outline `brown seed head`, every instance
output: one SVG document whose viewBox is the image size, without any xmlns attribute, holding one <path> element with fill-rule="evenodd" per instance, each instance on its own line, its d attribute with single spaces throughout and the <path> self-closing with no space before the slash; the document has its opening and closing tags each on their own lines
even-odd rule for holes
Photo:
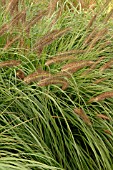
<svg viewBox="0 0 113 170">
<path fill-rule="evenodd" d="M 89 29 L 93 24 L 96 19 L 97 15 L 96 13 L 91 19 L 87 26 L 87 29 Z"/>
<path fill-rule="evenodd" d="M 109 91 L 111 92 L 105 92 L 97 96 L 92 98 L 88 101 L 89 103 L 101 101 L 107 98 L 112 98 L 113 96 L 113 91 Z"/>
<path fill-rule="evenodd" d="M 103 131 L 106 132 L 104 133 L 111 135 L 112 135 L 112 132 L 109 130 L 107 129 Z"/>
<path fill-rule="evenodd" d="M 103 114 L 97 114 L 96 117 L 101 118 L 105 120 L 109 120 L 111 119 L 107 116 Z"/>
<path fill-rule="evenodd" d="M 86 66 L 89 66 L 93 64 L 94 62 L 93 61 L 85 60 L 80 60 L 82 61 L 74 62 L 70 63 L 63 66 L 61 71 L 65 71 L 73 73 L 74 72 Z"/>
<path fill-rule="evenodd" d="M 66 56 L 61 56 L 63 57 L 60 56 L 54 57 L 49 60 L 44 64 L 47 66 L 48 66 L 54 63 L 56 63 L 67 60 L 75 60 L 75 57 L 73 56 L 68 56 L 70 55 Z"/>
<path fill-rule="evenodd" d="M 45 78 L 44 80 L 40 81 L 39 80 L 38 86 L 46 86 L 54 84 L 61 84 L 62 86 L 62 90 L 63 90 L 67 89 L 68 85 L 68 82 L 63 78 L 52 76 L 49 78 Z"/>
<path fill-rule="evenodd" d="M 1 62 L 0 63 L 0 68 L 9 67 L 17 66 L 21 64 L 21 61 L 17 60 L 9 60 Z"/>
<path fill-rule="evenodd" d="M 101 66 L 99 70 L 102 71 L 103 71 L 108 68 L 110 68 L 113 64 L 113 59 L 112 59 L 106 63 L 102 66 Z"/>
<path fill-rule="evenodd" d="M 24 79 L 25 75 L 23 71 L 21 70 L 17 70 L 16 74 L 17 78 L 21 79 L 22 81 Z"/>
<path fill-rule="evenodd" d="M 76 108 L 75 107 L 74 112 L 80 116 L 80 117 L 86 124 L 91 125 L 91 122 L 89 118 L 81 108 Z"/>
<path fill-rule="evenodd" d="M 28 84 L 32 82 L 40 81 L 41 80 L 47 78 L 51 76 L 51 74 L 43 70 L 37 70 L 37 71 L 29 75 L 24 78 L 24 82 Z"/>
</svg>

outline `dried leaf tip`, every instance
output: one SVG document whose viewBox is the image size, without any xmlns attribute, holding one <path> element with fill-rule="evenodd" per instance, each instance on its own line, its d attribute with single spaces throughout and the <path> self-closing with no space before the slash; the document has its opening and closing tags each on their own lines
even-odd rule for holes
<svg viewBox="0 0 113 170">
<path fill-rule="evenodd" d="M 86 124 L 91 125 L 92 124 L 89 118 L 84 111 L 80 108 L 75 108 L 74 111 L 76 114 L 80 116 L 80 117 Z"/>
<path fill-rule="evenodd" d="M 111 92 L 105 92 L 101 94 L 96 97 L 91 98 L 88 102 L 89 103 L 101 101 L 107 98 L 112 98 L 113 96 L 113 91 L 109 91 Z"/>
</svg>

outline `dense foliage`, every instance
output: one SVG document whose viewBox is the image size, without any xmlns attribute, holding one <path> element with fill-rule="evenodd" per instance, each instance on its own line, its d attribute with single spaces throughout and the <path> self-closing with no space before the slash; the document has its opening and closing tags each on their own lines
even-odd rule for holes
<svg viewBox="0 0 113 170">
<path fill-rule="evenodd" d="M 2 0 L 0 7 L 0 88 L 0 170 L 78 170 L 113 170 L 113 78 L 112 74 L 113 70 L 113 22 L 113 10 L 110 10 L 110 1 L 105 3 L 99 1 L 81 4 L 71 0 L 62 1 L 58 0 L 49 1 L 17 0 L 6 1 L 8 0 Z"/>
</svg>

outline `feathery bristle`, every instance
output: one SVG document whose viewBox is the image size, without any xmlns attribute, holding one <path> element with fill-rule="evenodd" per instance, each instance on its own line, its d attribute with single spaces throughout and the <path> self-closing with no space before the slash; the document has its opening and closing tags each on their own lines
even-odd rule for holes
<svg viewBox="0 0 113 170">
<path fill-rule="evenodd" d="M 41 71 L 37 71 L 31 74 L 24 78 L 24 82 L 28 84 L 32 83 L 30 82 L 35 82 L 49 77 L 51 76 L 51 74 L 43 70 L 44 71 L 39 72 Z"/>
<path fill-rule="evenodd" d="M 16 25 L 18 23 L 19 19 L 21 19 L 26 12 L 25 10 L 23 11 L 22 11 L 16 14 L 16 16 L 14 16 L 12 20 L 7 24 L 5 24 L 1 27 L 0 32 L 0 36 L 1 36 L 5 33 L 7 33 L 5 32 L 12 28 L 12 26 Z"/>
<path fill-rule="evenodd" d="M 17 23 L 18 25 L 18 21 L 23 18 L 24 15 L 26 15 L 26 9 L 22 11 L 17 13 L 13 18 L 9 24 L 9 27 L 12 26 L 16 25 Z"/>
<path fill-rule="evenodd" d="M 64 90 L 68 88 L 68 83 L 64 78 L 60 78 L 59 76 L 59 78 L 55 76 L 51 76 L 50 78 L 47 78 L 41 81 L 39 81 L 38 86 L 47 86 L 53 84 L 61 84 L 62 86 L 62 90 Z"/>
<path fill-rule="evenodd" d="M 81 50 L 75 49 L 76 50 L 71 50 L 63 52 L 61 52 L 57 54 L 56 53 L 56 58 L 57 56 L 61 56 L 74 55 L 81 54 L 85 53 L 85 50 Z"/>
<path fill-rule="evenodd" d="M 88 60 L 80 60 L 82 61 L 74 62 L 70 63 L 63 66 L 61 70 L 62 71 L 68 71 L 72 73 L 86 66 L 89 66 L 93 64 L 95 62 Z"/>
<path fill-rule="evenodd" d="M 34 45 L 34 49 L 37 49 L 38 47 L 38 49 L 42 47 L 48 43 L 52 41 L 53 41 L 53 35 L 58 32 L 60 31 L 58 30 L 53 30 L 53 31 L 48 33 L 38 40 L 38 42 Z"/>
<path fill-rule="evenodd" d="M 37 50 L 38 52 L 39 49 L 43 49 L 45 46 L 50 44 L 56 39 L 60 36 L 61 36 L 70 30 L 70 28 L 65 28 L 67 29 L 59 30 L 54 30 L 51 32 L 50 32 L 41 38 L 34 46 L 34 50 L 38 49 Z"/>
<path fill-rule="evenodd" d="M 113 96 L 113 91 L 108 91 L 110 92 L 105 92 L 95 97 L 91 98 L 88 102 L 89 103 L 101 101 L 107 98 L 112 98 Z"/>
<path fill-rule="evenodd" d="M 91 125 L 91 122 L 89 118 L 81 108 L 75 108 L 74 111 L 76 114 L 80 116 L 80 117 L 86 124 Z"/>
<path fill-rule="evenodd" d="M 58 57 L 54 57 L 49 60 L 44 64 L 47 66 L 48 66 L 54 63 L 56 63 L 67 60 L 75 60 L 75 57 L 73 56 L 64 56 L 60 57 L 62 56 L 56 56 Z"/>
<path fill-rule="evenodd" d="M 71 67 L 77 67 L 85 64 L 89 64 L 90 65 L 94 63 L 94 61 L 88 60 L 82 60 L 80 61 L 72 62 L 63 66 L 62 69 L 62 70 L 67 69 Z"/>
<path fill-rule="evenodd" d="M 54 40 L 60 36 L 64 34 L 71 29 L 69 28 L 65 28 L 67 29 L 59 30 L 54 30 L 51 32 L 50 32 L 40 39 L 36 45 L 37 46 L 41 44 L 41 45 L 45 45 L 50 42 Z"/>
<path fill-rule="evenodd" d="M 21 64 L 21 61 L 17 60 L 6 60 L 8 61 L 4 61 L 0 62 L 0 68 L 8 67 L 17 66 Z"/>
</svg>

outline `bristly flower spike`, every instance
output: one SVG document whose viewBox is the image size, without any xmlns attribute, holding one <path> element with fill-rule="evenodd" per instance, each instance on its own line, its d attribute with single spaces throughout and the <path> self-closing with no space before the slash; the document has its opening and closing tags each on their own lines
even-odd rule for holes
<svg viewBox="0 0 113 170">
<path fill-rule="evenodd" d="M 91 125 L 92 124 L 89 118 L 83 110 L 84 109 L 79 108 L 75 108 L 74 111 L 76 114 L 80 116 L 80 117 L 86 124 Z"/>
<path fill-rule="evenodd" d="M 6 60 L 8 61 L 4 61 L 0 62 L 0 68 L 9 67 L 17 66 L 21 64 L 21 61 L 17 60 Z"/>
<path fill-rule="evenodd" d="M 113 91 L 108 91 L 110 92 L 105 92 L 95 97 L 91 98 L 88 102 L 89 103 L 101 101 L 107 98 L 112 98 L 113 96 Z"/>
</svg>

